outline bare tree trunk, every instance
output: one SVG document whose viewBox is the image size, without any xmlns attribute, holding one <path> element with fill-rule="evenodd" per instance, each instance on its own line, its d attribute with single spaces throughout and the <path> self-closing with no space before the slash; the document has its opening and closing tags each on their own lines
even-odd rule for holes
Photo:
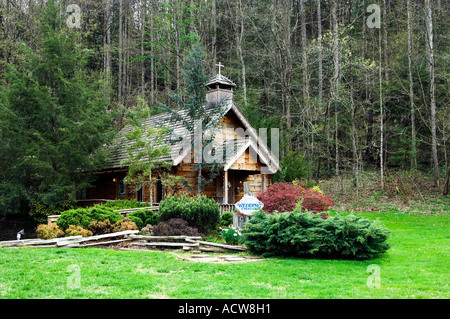
<svg viewBox="0 0 450 319">
<path fill-rule="evenodd" d="M 243 55 L 242 46 L 243 37 L 244 33 L 244 15 L 242 5 L 242 0 L 239 0 L 237 10 L 238 11 L 236 16 L 238 20 L 236 24 L 236 40 L 238 55 L 241 65 L 242 88 L 243 92 L 244 100 L 244 105 L 247 106 L 247 99 L 246 76 L 246 67 Z"/>
<path fill-rule="evenodd" d="M 292 126 L 291 105 L 292 73 L 293 65 L 291 39 L 292 33 L 291 25 L 292 1 L 288 0 L 282 0 L 284 1 L 272 3 L 270 10 L 272 15 L 271 30 L 275 48 L 275 56 L 278 64 L 275 69 L 280 80 L 282 97 L 282 104 L 283 108 L 282 113 L 285 120 L 286 133 L 287 143 L 286 148 L 282 151 L 288 151 L 292 149 L 292 134 L 291 130 Z"/>
<path fill-rule="evenodd" d="M 319 110 L 322 110 L 323 96 L 323 64 L 322 59 L 323 61 L 322 52 L 322 27 L 321 7 L 320 0 L 317 0 L 317 28 L 318 32 L 317 36 L 318 40 L 318 98 Z M 327 120 L 328 112 L 326 112 L 324 121 L 323 130 L 323 136 L 327 135 L 326 131 L 327 127 Z M 319 180 L 320 168 L 320 164 L 321 157 L 319 153 L 319 155 L 317 166 L 317 180 Z M 327 156 L 327 162 L 328 160 L 329 156 Z M 326 143 L 328 144 L 328 140 Z"/>
<path fill-rule="evenodd" d="M 150 53 L 151 57 L 150 62 L 150 71 L 151 99 L 150 97 L 151 104 L 153 107 L 155 100 L 155 80 L 156 74 L 155 76 L 154 51 L 154 31 L 155 33 L 154 26 L 154 5 L 153 1 L 155 0 L 150 0 Z"/>
<path fill-rule="evenodd" d="M 321 0 L 317 0 L 317 15 L 318 23 L 317 27 L 318 29 L 318 44 L 319 48 L 318 53 L 318 59 L 319 67 L 318 65 L 319 70 L 318 75 L 318 88 L 319 104 L 321 105 L 323 98 L 323 79 L 322 48 L 322 37 L 321 10 L 321 6 L 320 4 Z"/>
<path fill-rule="evenodd" d="M 306 26 L 306 20 L 305 9 L 304 4 L 305 0 L 300 0 L 300 10 L 301 30 L 301 34 L 302 54 L 302 58 L 303 80 L 303 99 L 306 104 L 307 109 L 309 106 L 309 92 L 308 69 L 307 49 Z"/>
<path fill-rule="evenodd" d="M 335 153 L 335 171 L 336 175 L 339 175 L 339 147 L 338 124 L 338 93 L 340 85 L 340 81 L 339 58 L 338 35 L 338 17 L 337 13 L 338 9 L 338 5 L 337 0 L 332 0 L 332 21 L 333 43 L 333 57 L 334 73 L 332 83 L 333 83 L 332 87 L 333 101 L 335 105 Z"/>
<path fill-rule="evenodd" d="M 212 12 L 211 10 L 213 28 L 212 41 L 212 49 L 213 63 L 213 67 L 214 69 L 216 64 L 217 58 L 217 49 L 216 45 L 217 29 L 217 24 L 216 5 L 216 0 L 212 0 Z"/>
<path fill-rule="evenodd" d="M 388 47 L 387 34 L 387 1 L 383 0 L 383 22 L 382 20 L 383 28 L 383 33 L 384 53 L 384 70 L 385 80 L 389 82 L 389 71 L 388 64 L 387 51 Z"/>
<path fill-rule="evenodd" d="M 119 44 L 118 51 L 119 57 L 118 62 L 119 66 L 118 83 L 118 102 L 121 103 L 123 102 L 122 96 L 123 74 L 122 66 L 123 60 L 123 7 L 123 0 L 119 0 Z"/>
<path fill-rule="evenodd" d="M 176 1 L 175 0 L 175 5 L 173 15 L 174 13 L 175 27 L 175 38 L 176 60 L 176 87 L 177 91 L 179 90 L 180 86 L 181 75 L 180 54 L 180 27 L 179 25 L 181 18 L 178 6 L 180 2 Z"/>
<path fill-rule="evenodd" d="M 439 166 L 437 148 L 436 120 L 436 104 L 434 62 L 433 32 L 432 11 L 430 0 L 425 0 L 425 7 L 426 13 L 425 17 L 427 32 L 428 61 L 430 74 L 430 87 L 431 109 L 431 122 L 432 144 L 432 157 L 433 163 L 434 181 L 436 186 L 440 185 L 439 184 Z"/>
<path fill-rule="evenodd" d="M 352 137 L 352 143 L 353 159 L 352 164 L 353 184 L 356 188 L 357 199 L 359 199 L 359 184 L 358 180 L 359 176 L 358 171 L 358 152 L 357 148 L 356 127 L 356 107 L 353 96 L 354 88 L 352 61 L 350 61 L 350 94 L 351 111 L 352 131 L 351 135 Z M 350 26 L 352 18 L 351 20 L 352 1 L 350 0 L 349 5 L 348 22 Z M 349 44 L 349 51 L 352 52 L 352 39 L 350 39 Z M 351 29 L 350 28 L 350 37 L 354 37 Z"/>
<path fill-rule="evenodd" d="M 379 29 L 379 63 L 380 61 L 379 70 L 379 92 L 380 114 L 380 172 L 381 186 L 381 190 L 384 191 L 384 116 L 383 101 L 382 78 L 382 57 L 381 34 L 381 29 Z"/>
<path fill-rule="evenodd" d="M 412 67 L 412 21 L 410 0 L 407 0 L 408 28 L 408 55 L 409 77 L 409 97 L 410 101 L 411 123 L 411 169 L 417 168 L 416 143 L 415 115 L 414 96 L 413 82 Z"/>
<path fill-rule="evenodd" d="M 105 67 L 106 73 L 107 91 L 108 101 L 111 101 L 111 94 L 110 96 L 111 88 L 111 29 L 111 1 L 107 0 L 106 7 L 106 42 L 106 50 Z"/>
<path fill-rule="evenodd" d="M 141 93 L 144 98 L 145 92 L 145 65 L 144 60 L 145 62 L 144 55 L 144 50 L 145 30 L 145 26 L 146 20 L 145 22 L 146 10 L 146 1 L 148 0 L 141 0 L 141 60 L 142 58 L 141 65 Z"/>
</svg>

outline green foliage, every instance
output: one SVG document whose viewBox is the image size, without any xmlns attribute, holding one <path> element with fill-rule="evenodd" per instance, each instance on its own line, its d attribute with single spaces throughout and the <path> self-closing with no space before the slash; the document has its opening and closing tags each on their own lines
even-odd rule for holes
<svg viewBox="0 0 450 319">
<path fill-rule="evenodd" d="M 136 216 L 127 216 L 130 220 L 136 224 L 139 229 L 142 229 L 144 226 L 144 222 L 140 217 Z"/>
<path fill-rule="evenodd" d="M 150 210 L 136 210 L 138 211 L 131 212 L 127 214 L 127 217 L 131 219 L 139 228 L 140 229 L 147 225 L 148 224 L 155 225 L 159 220 L 159 216 L 154 211 Z"/>
<path fill-rule="evenodd" d="M 219 222 L 220 218 L 220 212 L 218 204 L 212 199 L 205 197 L 207 196 L 195 197 L 189 197 L 185 194 L 180 196 L 168 196 L 160 203 L 159 212 L 160 222 L 174 218 L 180 218 L 188 222 L 189 225 L 198 229 L 201 233 L 205 234 L 212 230 L 214 230 Z"/>
<path fill-rule="evenodd" d="M 130 132 L 126 134 L 127 140 L 131 142 L 127 148 L 128 158 L 120 165 L 128 167 L 128 171 L 124 180 L 126 184 L 143 185 L 146 179 L 150 189 L 152 189 L 153 183 L 152 171 L 158 166 L 160 168 L 168 168 L 172 165 L 164 158 L 172 153 L 170 147 L 166 142 L 165 139 L 170 129 L 166 126 L 154 127 L 148 125 L 144 125 L 145 121 L 150 115 L 148 106 L 143 98 L 138 98 L 138 103 L 136 107 L 128 109 L 126 115 L 126 119 L 128 123 L 132 128 Z"/>
<path fill-rule="evenodd" d="M 233 224 L 233 213 L 231 212 L 223 212 L 221 216 L 220 225 L 222 227 L 227 227 Z"/>
<path fill-rule="evenodd" d="M 220 234 L 227 244 L 234 245 L 240 245 L 243 241 L 243 237 L 241 233 L 238 230 L 231 228 L 227 229 L 225 229 L 220 232 Z"/>
<path fill-rule="evenodd" d="M 89 225 L 92 221 L 104 221 L 107 219 L 113 224 L 118 221 L 123 219 L 123 216 L 119 213 L 109 208 L 99 206 L 95 206 L 91 208 L 80 208 L 68 210 L 62 213 L 58 218 L 56 223 L 61 229 L 65 230 L 71 225 L 80 226 L 87 229 Z"/>
<path fill-rule="evenodd" d="M 153 211 L 149 210 L 146 210 L 146 219 L 144 221 L 144 225 L 148 225 L 149 224 L 154 225 L 158 223 L 159 219 L 159 215 Z"/>
<path fill-rule="evenodd" d="M 31 217 L 35 220 L 40 223 L 44 223 L 47 221 L 47 217 L 51 215 L 59 215 L 63 211 L 71 209 L 74 207 L 75 201 L 71 200 L 68 200 L 59 202 L 52 208 L 48 205 L 45 204 L 40 201 L 33 201 L 32 208 L 30 212 Z"/>
<path fill-rule="evenodd" d="M 126 209 L 134 208 L 149 207 L 151 203 L 145 203 L 139 202 L 135 199 L 129 199 L 125 200 L 121 200 L 107 201 L 106 203 L 95 205 L 96 206 L 101 206 L 110 208 L 115 210 Z"/>
<path fill-rule="evenodd" d="M 104 163 L 105 155 L 102 146 L 108 142 L 112 136 L 112 112 L 108 112 L 108 102 L 104 84 L 99 73 L 92 71 L 87 67 L 91 52 L 80 46 L 78 32 L 66 27 L 60 12 L 60 6 L 53 1 L 47 1 L 39 15 L 39 24 L 35 30 L 37 35 L 31 48 L 22 43 L 18 45 L 20 53 L 13 65 L 9 65 L 0 85 L 0 212 L 13 213 L 37 203 L 33 209 L 36 219 L 41 220 L 47 214 L 64 206 L 67 201 L 74 200 L 78 192 L 86 188 L 92 177 L 81 172 L 95 169 Z"/>
<path fill-rule="evenodd" d="M 324 220 L 320 216 L 309 213 L 302 213 L 297 210 L 292 212 L 270 215 L 260 211 L 254 214 L 253 218 L 245 225 L 243 232 L 245 243 L 250 252 L 266 256 L 279 256 L 312 257 L 338 259 L 367 259 L 372 258 L 386 251 L 390 247 L 386 242 L 390 233 L 388 229 L 376 222 L 351 215 L 343 217 L 339 216 L 334 216 Z"/>
<path fill-rule="evenodd" d="M 171 113 L 171 121 L 180 123 L 190 133 L 194 133 L 194 129 L 197 122 L 200 121 L 203 132 L 212 131 L 216 128 L 221 117 L 216 115 L 225 113 L 229 99 L 223 99 L 219 104 L 214 106 L 214 112 L 207 112 L 206 103 L 206 94 L 208 90 L 207 86 L 205 85 L 208 81 L 207 68 L 205 61 L 205 55 L 200 45 L 196 44 L 191 50 L 186 59 L 183 69 L 183 75 L 185 82 L 185 91 L 181 94 L 173 94 L 172 99 L 178 107 L 177 109 L 166 105 L 163 106 L 164 110 Z M 201 196 L 206 187 L 212 183 L 219 173 L 218 166 L 220 164 L 215 161 L 207 161 L 202 156 L 212 151 L 213 133 L 210 138 L 205 138 L 201 139 L 201 151 L 193 166 L 191 175 L 197 174 L 197 195 Z M 207 178 L 203 173 L 203 169 L 208 170 Z M 186 112 L 179 112 L 180 109 Z"/>
<path fill-rule="evenodd" d="M 290 150 L 284 157 L 281 162 L 282 170 L 274 174 L 272 178 L 272 182 L 292 182 L 296 180 L 302 180 L 308 176 L 309 168 L 309 163 L 305 160 L 303 155 L 296 153 Z"/>
</svg>

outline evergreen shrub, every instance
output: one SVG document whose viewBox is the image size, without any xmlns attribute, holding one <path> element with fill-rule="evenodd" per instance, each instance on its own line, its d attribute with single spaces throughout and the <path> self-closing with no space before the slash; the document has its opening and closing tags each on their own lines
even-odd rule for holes
<svg viewBox="0 0 450 319">
<path fill-rule="evenodd" d="M 132 221 L 136 223 L 139 228 L 140 229 L 147 225 L 148 224 L 155 225 L 159 221 L 159 217 L 158 214 L 151 210 L 140 210 L 132 212 L 131 212 L 127 214 L 127 218 L 128 216 Z"/>
<path fill-rule="evenodd" d="M 99 206 L 94 206 L 90 208 L 81 208 L 73 209 L 62 212 L 56 223 L 62 230 L 66 230 L 70 225 L 80 226 L 87 229 L 89 225 L 92 221 L 105 221 L 107 218 L 113 224 L 118 221 L 123 219 L 123 217 L 120 213 L 116 212 L 110 208 Z"/>
<path fill-rule="evenodd" d="M 227 227 L 233 224 L 233 213 L 231 212 L 223 212 L 221 216 L 220 222 L 220 226 L 223 227 Z"/>
<path fill-rule="evenodd" d="M 345 216 L 332 216 L 324 220 L 319 215 L 308 212 L 304 213 L 297 209 L 292 212 L 276 214 L 268 214 L 260 210 L 254 214 L 252 219 L 244 225 L 243 233 L 246 246 L 251 253 L 266 256 L 279 256 L 310 257 L 336 259 L 355 259 L 360 260 L 372 258 L 386 251 L 389 247 L 387 240 L 390 234 L 389 230 L 378 222 L 351 215 Z"/>
<path fill-rule="evenodd" d="M 167 197 L 160 203 L 159 210 L 159 215 L 160 221 L 166 221 L 175 218 L 180 218 L 186 221 L 189 226 L 197 228 L 199 232 L 206 234 L 216 228 L 220 220 L 220 212 L 218 204 L 212 199 L 202 196 L 189 197 L 185 194 L 180 196 L 171 196 Z"/>
</svg>

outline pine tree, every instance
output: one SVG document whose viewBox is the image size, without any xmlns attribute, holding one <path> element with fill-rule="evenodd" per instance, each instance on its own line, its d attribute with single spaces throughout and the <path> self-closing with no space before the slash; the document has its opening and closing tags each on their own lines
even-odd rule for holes
<svg viewBox="0 0 450 319">
<path fill-rule="evenodd" d="M 89 56 L 87 51 L 80 47 L 76 30 L 68 28 L 61 19 L 59 6 L 53 1 L 48 1 L 42 9 L 39 42 L 36 50 L 23 46 L 21 62 L 11 65 L 1 92 L 2 114 L 8 114 L 2 121 L 1 140 L 7 139 L 0 153 L 1 176 L 0 199 L 2 211 L 14 212 L 13 199 L 20 198 L 25 205 L 41 203 L 51 209 L 73 203 L 78 192 L 88 186 L 89 176 L 83 172 L 97 168 L 106 158 L 106 154 L 100 148 L 111 139 L 112 118 L 107 109 L 108 104 L 105 92 L 105 86 L 98 74 L 89 71 L 86 67 Z M 11 183 L 15 183 L 15 187 L 11 189 Z"/>
<path fill-rule="evenodd" d="M 180 122 L 194 139 L 192 141 L 192 148 L 194 152 L 194 160 L 195 164 L 192 173 L 197 172 L 197 195 L 200 197 L 204 189 L 218 174 L 218 162 L 209 163 L 205 162 L 203 155 L 207 147 L 211 148 L 211 144 L 214 139 L 214 133 L 205 138 L 203 132 L 212 132 L 220 118 L 216 114 L 221 114 L 228 99 L 225 99 L 211 111 L 207 111 L 205 107 L 206 103 L 206 95 L 207 89 L 206 85 L 208 78 L 206 74 L 206 68 L 203 60 L 204 58 L 202 48 L 197 44 L 193 48 L 187 59 L 183 72 L 186 85 L 184 94 L 173 94 L 172 98 L 179 107 L 180 110 L 185 110 L 185 113 L 181 113 L 166 106 L 164 108 L 172 114 L 171 120 Z M 209 179 L 207 180 L 202 174 L 207 168 L 209 172 Z"/>
</svg>

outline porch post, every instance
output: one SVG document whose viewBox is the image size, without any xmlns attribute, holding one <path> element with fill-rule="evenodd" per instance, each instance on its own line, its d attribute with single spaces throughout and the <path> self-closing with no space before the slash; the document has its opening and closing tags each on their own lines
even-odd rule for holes
<svg viewBox="0 0 450 319">
<path fill-rule="evenodd" d="M 224 171 L 224 193 L 223 204 L 228 204 L 228 171 Z"/>
<path fill-rule="evenodd" d="M 266 190 L 267 186 L 267 183 L 266 174 L 262 174 L 262 189 L 263 191 Z"/>
</svg>

